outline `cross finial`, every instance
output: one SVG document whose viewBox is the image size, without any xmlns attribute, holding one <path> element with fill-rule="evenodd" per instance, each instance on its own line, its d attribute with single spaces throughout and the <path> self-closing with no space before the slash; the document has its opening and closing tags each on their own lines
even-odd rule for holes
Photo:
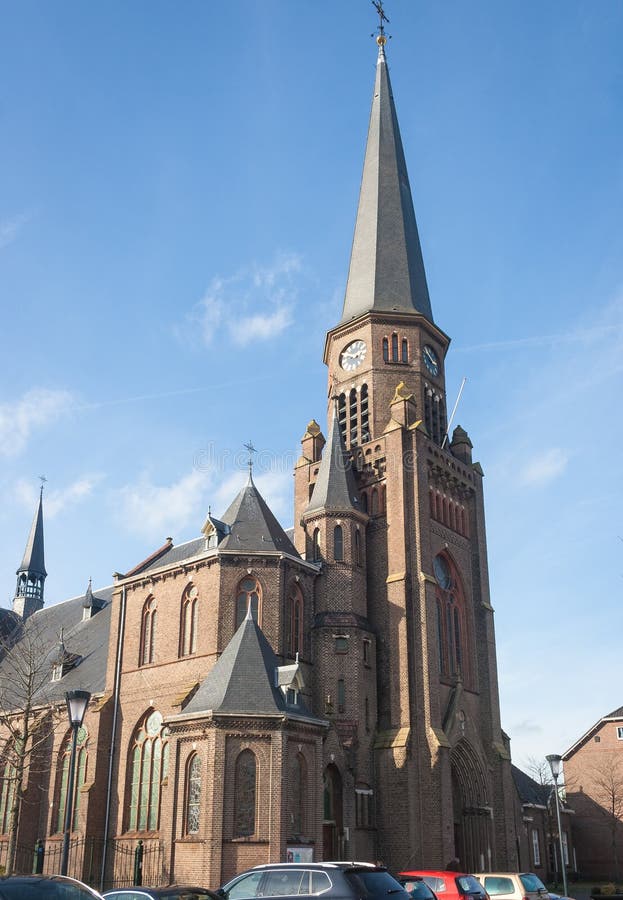
<svg viewBox="0 0 623 900">
<path fill-rule="evenodd" d="M 383 7 L 383 0 L 371 0 L 372 4 L 375 8 L 379 17 L 379 25 L 377 29 L 379 33 L 378 42 L 384 44 L 386 41 L 384 24 L 386 21 L 389 25 L 389 20 L 385 14 Z"/>
<path fill-rule="evenodd" d="M 248 465 L 249 469 L 249 473 L 251 476 L 253 465 L 253 453 L 257 452 L 253 445 L 250 439 L 249 442 L 244 444 L 244 448 L 248 451 L 249 455 Z"/>
<path fill-rule="evenodd" d="M 39 475 L 38 477 L 41 482 L 40 491 L 41 495 L 43 492 L 44 486 L 48 479 L 47 479 L 45 475 Z"/>
</svg>

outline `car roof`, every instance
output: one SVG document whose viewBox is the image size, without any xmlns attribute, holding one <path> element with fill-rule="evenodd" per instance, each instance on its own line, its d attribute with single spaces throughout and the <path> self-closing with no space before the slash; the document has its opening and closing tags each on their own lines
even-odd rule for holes
<svg viewBox="0 0 623 900">
<path fill-rule="evenodd" d="M 449 870 L 417 869 L 419 870 L 408 870 L 402 871 L 398 874 L 405 876 L 412 876 L 416 875 L 423 876 L 454 877 L 469 875 L 471 873 Z"/>
<path fill-rule="evenodd" d="M 368 862 L 350 861 L 327 861 L 325 862 L 290 862 L 261 864 L 254 867 L 248 871 L 258 871 L 288 868 L 295 869 L 313 869 L 317 870 L 330 869 L 363 868 L 382 871 L 385 871 L 384 867 L 378 867 L 373 864 Z"/>
</svg>

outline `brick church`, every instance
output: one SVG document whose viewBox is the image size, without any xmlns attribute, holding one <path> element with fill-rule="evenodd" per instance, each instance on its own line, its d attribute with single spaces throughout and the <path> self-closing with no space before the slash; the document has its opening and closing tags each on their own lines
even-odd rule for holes
<svg viewBox="0 0 623 900">
<path fill-rule="evenodd" d="M 284 530 L 260 494 L 251 477 L 219 519 L 209 513 L 196 539 L 176 546 L 170 539 L 127 573 L 115 573 L 113 584 L 46 607 L 43 500 L 39 502 L 18 575 L 13 608 L 1 610 L 0 864 L 16 870 L 38 840 L 44 870 L 57 869 L 67 809 L 70 742 L 64 692 L 83 689 L 92 695 L 77 741 L 69 872 L 98 886 L 128 880 L 127 860 L 142 840 L 144 882 L 193 881 L 214 887 L 253 864 L 289 859 L 383 859 L 392 869 L 443 865 L 456 856 L 467 871 L 512 867 L 516 853 L 512 820 L 513 792 L 509 748 L 500 721 L 493 612 L 489 596 L 482 468 L 472 460 L 472 442 L 461 426 L 448 433 L 444 362 L 450 341 L 433 316 L 381 30 L 365 159 L 344 303 L 325 339 L 330 402 L 327 423 L 308 422 L 294 473 L 294 529 Z"/>
</svg>

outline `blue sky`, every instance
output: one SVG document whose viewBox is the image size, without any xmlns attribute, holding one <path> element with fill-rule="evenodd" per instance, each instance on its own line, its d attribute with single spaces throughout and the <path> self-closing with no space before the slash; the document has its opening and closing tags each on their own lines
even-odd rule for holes
<svg viewBox="0 0 623 900">
<path fill-rule="evenodd" d="M 9 605 L 37 496 L 39 474 L 46 474 L 47 603 L 111 582 L 112 571 L 127 571 L 171 535 L 177 543 L 198 534 L 208 508 L 222 513 L 244 477 L 245 440 L 258 447 L 257 483 L 285 525 L 292 524 L 291 468 L 308 419 L 326 420 L 326 374 L 321 360 L 324 335 L 341 314 L 376 60 L 374 11 L 367 0 L 345 0 L 331 6 L 301 0 L 76 3 L 21 2 L 0 4 L 0 164 L 3 174 L 0 190 L 0 568 L 4 604 Z M 584 2 L 394 0 L 387 3 L 391 35 L 388 56 L 436 321 L 453 339 L 446 367 L 450 402 L 467 377 L 456 421 L 468 430 L 485 473 L 490 574 L 497 635 L 502 718 L 517 763 L 566 749 L 601 716 L 620 706 L 620 647 L 623 564 L 621 485 L 623 338 L 623 57 L 623 5 L 616 0 Z"/>
</svg>

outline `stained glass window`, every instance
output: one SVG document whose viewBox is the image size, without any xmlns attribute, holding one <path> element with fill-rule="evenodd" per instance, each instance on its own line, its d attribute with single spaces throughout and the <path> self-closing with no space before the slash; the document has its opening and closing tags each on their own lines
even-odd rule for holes
<svg viewBox="0 0 623 900">
<path fill-rule="evenodd" d="M 236 627 L 239 627 L 246 617 L 249 606 L 253 620 L 259 623 L 260 617 L 260 605 L 261 591 L 259 583 L 255 578 L 249 577 L 242 580 L 238 586 L 236 614 Z"/>
<path fill-rule="evenodd" d="M 168 729 L 163 726 L 162 714 L 154 711 L 145 716 L 135 730 L 130 754 L 131 766 L 129 781 L 129 806 L 128 829 L 132 831 L 152 831 L 158 829 L 162 782 L 167 777 L 168 763 Z"/>
<path fill-rule="evenodd" d="M 437 632 L 439 656 L 439 669 L 442 675 L 454 676 L 460 674 L 464 681 L 468 682 L 470 675 L 469 657 L 466 652 L 467 642 L 465 611 L 465 600 L 460 577 L 454 563 L 447 554 L 439 554 L 433 561 L 433 569 L 437 583 L 436 597 L 437 613 Z"/>
<path fill-rule="evenodd" d="M 256 791 L 257 773 L 256 758 L 251 750 L 246 749 L 241 752 L 236 760 L 235 771 L 234 798 L 234 837 L 248 837 L 253 835 L 255 830 Z"/>
<path fill-rule="evenodd" d="M 63 832 L 65 825 L 65 821 L 70 762 L 71 756 L 72 737 L 71 732 L 66 738 L 61 751 L 58 773 L 57 804 L 57 832 Z M 77 741 L 77 749 L 71 829 L 75 831 L 81 795 L 81 789 L 85 783 L 87 770 L 87 744 L 88 736 L 86 728 L 82 727 L 78 730 Z"/>
<path fill-rule="evenodd" d="M 191 585 L 185 591 L 182 600 L 182 604 L 180 630 L 180 656 L 185 656 L 196 652 L 197 638 L 198 606 L 198 591 L 195 586 Z"/>
<path fill-rule="evenodd" d="M 143 609 L 141 627 L 141 636 L 139 656 L 139 665 L 144 665 L 153 663 L 154 659 L 154 654 L 157 618 L 157 605 L 154 597 L 149 597 L 145 603 Z"/>
<path fill-rule="evenodd" d="M 186 834 L 195 834 L 199 832 L 201 797 L 201 759 L 197 754 L 193 754 L 187 767 L 187 795 L 186 818 Z"/>
<path fill-rule="evenodd" d="M 301 653 L 303 648 L 304 609 L 302 593 L 296 585 L 292 591 L 288 600 L 289 614 L 289 652 L 291 656 L 295 656 L 297 652 Z"/>
</svg>

